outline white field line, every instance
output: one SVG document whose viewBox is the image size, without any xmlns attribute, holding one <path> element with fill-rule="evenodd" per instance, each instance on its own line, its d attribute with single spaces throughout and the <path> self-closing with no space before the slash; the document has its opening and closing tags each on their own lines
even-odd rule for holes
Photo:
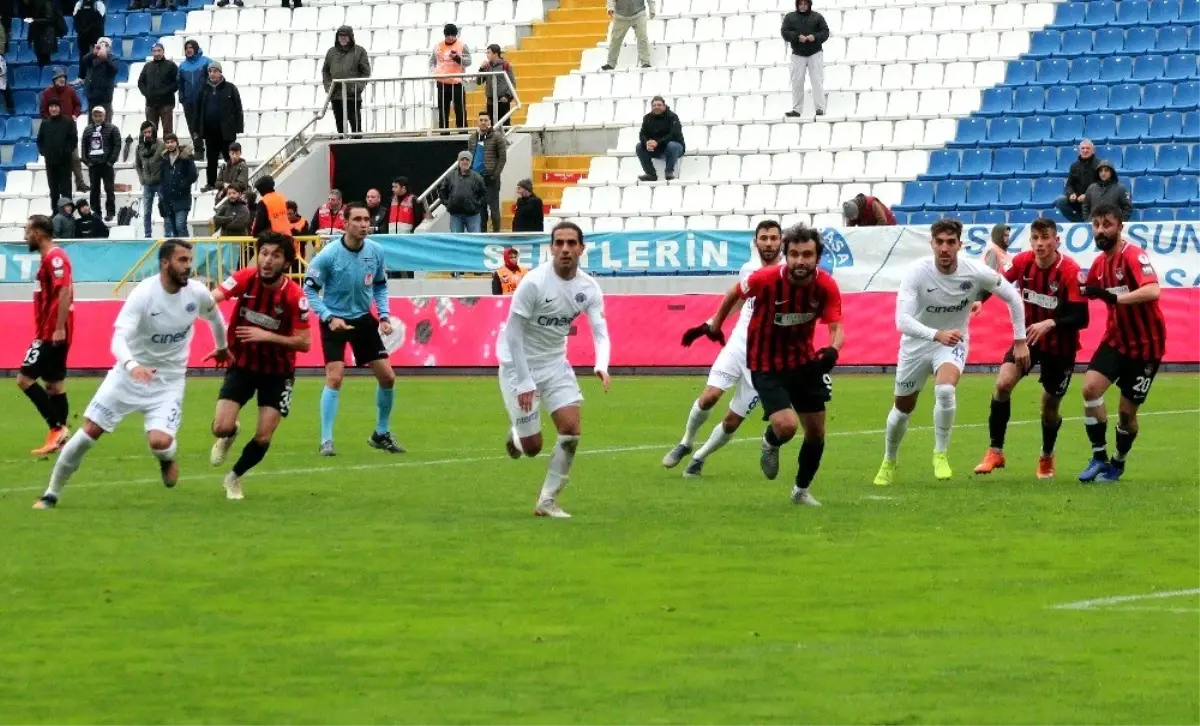
<svg viewBox="0 0 1200 726">
<path fill-rule="evenodd" d="M 1120 606 L 1126 603 L 1200 595 L 1200 588 L 1188 589 L 1119 596 L 1105 597 L 1059 604 L 1052 606 L 1052 609 L 1065 610 L 1118 609 L 1126 610 L 1145 609 L 1169 611 L 1197 612 L 1197 609 L 1163 608 L 1119 607 L 1109 607 L 1113 606 Z"/>
<path fill-rule="evenodd" d="M 249 477 L 263 478 L 327 472 L 331 473 L 479 463 L 505 460 L 510 457 L 504 456 L 462 457 L 415 461 L 391 461 L 384 463 L 321 467 L 316 466 L 250 472 Z M 674 444 L 654 444 L 591 449 L 581 449 L 577 455 L 602 455 L 666 449 Z M 161 477 L 72 484 L 67 485 L 71 489 L 88 487 L 147 484 L 161 484 Z M 826 437 L 877 435 L 885 434 L 885 429 L 866 429 L 853 431 L 827 431 Z M 1199 413 L 1200 409 L 1180 409 L 1140 413 L 1139 416 L 1166 416 Z M 181 476 L 179 480 L 213 480 L 221 470 L 217 468 L 206 473 Z M 32 486 L 0 487 L 0 492 L 43 491 L 44 485 Z M 985 428 L 988 423 L 957 424 L 958 429 L 970 429 Z M 1031 420 L 1011 421 L 1009 426 L 1041 423 L 1039 419 Z M 758 443 L 758 437 L 746 437 L 729 443 Z M 909 431 L 932 430 L 932 427 L 910 427 Z M 1064 417 L 1063 421 L 1080 421 L 1082 417 Z"/>
</svg>

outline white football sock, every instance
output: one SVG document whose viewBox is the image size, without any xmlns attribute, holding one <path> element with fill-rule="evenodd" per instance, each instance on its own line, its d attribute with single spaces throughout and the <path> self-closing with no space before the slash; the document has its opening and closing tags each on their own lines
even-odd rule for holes
<svg viewBox="0 0 1200 726">
<path fill-rule="evenodd" d="M 547 474 L 540 495 L 540 501 L 555 500 L 558 494 L 568 484 L 570 471 L 574 458 L 580 436 L 559 434 L 550 457 Z"/>
<path fill-rule="evenodd" d="M 705 444 L 693 456 L 693 460 L 703 461 L 709 456 L 721 448 L 733 439 L 734 434 L 725 430 L 724 422 L 720 422 L 714 428 Z"/>
<path fill-rule="evenodd" d="M 165 449 L 157 449 L 151 448 L 152 454 L 161 461 L 166 462 L 170 462 L 174 460 L 177 452 L 177 440 L 173 439 L 169 447 Z"/>
<path fill-rule="evenodd" d="M 956 387 L 948 384 L 937 384 L 935 388 L 935 403 L 933 411 L 935 442 L 935 452 L 943 452 L 947 451 L 949 444 L 956 411 Z"/>
<path fill-rule="evenodd" d="M 684 434 L 680 443 L 686 446 L 692 446 L 697 433 L 711 415 L 711 409 L 705 411 L 699 407 L 698 401 L 694 401 L 688 416 Z"/>
<path fill-rule="evenodd" d="M 81 428 L 75 432 L 59 454 L 53 469 L 48 487 L 45 494 L 58 497 L 62 489 L 73 474 L 79 467 L 84 457 L 97 441 L 91 437 Z"/>
<path fill-rule="evenodd" d="M 905 435 L 909 422 L 910 414 L 902 412 L 894 407 L 888 413 L 885 437 L 885 459 L 889 461 L 896 461 L 900 445 Z"/>
</svg>

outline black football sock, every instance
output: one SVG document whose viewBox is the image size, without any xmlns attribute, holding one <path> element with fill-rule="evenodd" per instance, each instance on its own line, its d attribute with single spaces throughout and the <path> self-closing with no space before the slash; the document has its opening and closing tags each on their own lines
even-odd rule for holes
<svg viewBox="0 0 1200 726">
<path fill-rule="evenodd" d="M 824 439 L 811 439 L 806 437 L 803 441 L 798 456 L 799 465 L 795 482 L 796 486 L 802 489 L 807 489 L 815 476 L 819 467 L 822 457 L 825 444 Z"/>
<path fill-rule="evenodd" d="M 1113 459 L 1119 461 L 1124 461 L 1130 450 L 1137 436 L 1137 430 L 1128 431 L 1119 426 L 1116 429 L 1116 451 Z"/>
<path fill-rule="evenodd" d="M 1042 450 L 1043 454 L 1048 456 L 1053 454 L 1055 449 L 1057 437 L 1062 424 L 1062 419 L 1060 418 L 1053 422 L 1042 421 Z"/>
<path fill-rule="evenodd" d="M 774 431 L 772 426 L 769 423 L 764 436 L 765 441 L 771 446 L 778 448 L 790 441 L 791 437 L 784 439 L 777 436 Z"/>
<path fill-rule="evenodd" d="M 65 426 L 68 420 L 69 409 L 67 395 L 65 392 L 57 394 L 49 394 L 49 399 L 55 418 L 55 428 Z"/>
<path fill-rule="evenodd" d="M 990 437 L 990 447 L 999 451 L 1003 450 L 1007 426 L 1009 422 L 1011 411 L 1011 400 L 999 401 L 994 398 L 991 401 L 990 412 L 988 422 Z"/>
<path fill-rule="evenodd" d="M 43 387 L 38 383 L 34 381 L 28 388 L 24 389 L 24 393 L 32 402 L 39 413 L 51 429 L 56 428 L 55 421 L 56 418 L 52 404 L 48 395 Z"/>
<path fill-rule="evenodd" d="M 1093 454 L 1093 458 L 1102 461 L 1107 461 L 1108 458 L 1107 453 L 1106 433 L 1107 421 L 1097 421 L 1093 423 L 1085 423 L 1085 427 L 1089 441 L 1090 441 Z"/>
<path fill-rule="evenodd" d="M 233 473 L 239 477 L 243 475 L 263 460 L 269 448 L 270 444 L 259 444 L 255 439 L 251 438 L 244 447 L 238 460 L 233 467 Z"/>
</svg>

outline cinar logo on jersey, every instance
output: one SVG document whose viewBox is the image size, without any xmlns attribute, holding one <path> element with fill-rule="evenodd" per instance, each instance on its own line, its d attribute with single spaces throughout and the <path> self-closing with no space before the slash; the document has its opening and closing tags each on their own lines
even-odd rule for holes
<svg viewBox="0 0 1200 726">
<path fill-rule="evenodd" d="M 539 316 L 537 319 L 537 324 L 550 327 L 559 327 L 570 326 L 575 318 L 575 316 L 570 317 L 546 316 Z"/>
<path fill-rule="evenodd" d="M 159 333 L 151 336 L 151 343 L 158 345 L 176 345 L 185 340 L 190 331 L 190 327 L 175 333 Z"/>
<path fill-rule="evenodd" d="M 927 313 L 937 314 L 961 312 L 963 310 L 970 304 L 969 298 L 964 298 L 959 304 L 946 306 L 929 306 L 925 309 Z"/>
</svg>

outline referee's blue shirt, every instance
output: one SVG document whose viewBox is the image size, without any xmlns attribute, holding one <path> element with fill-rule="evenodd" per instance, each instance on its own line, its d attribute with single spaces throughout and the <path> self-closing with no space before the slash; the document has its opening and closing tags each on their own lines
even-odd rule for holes
<svg viewBox="0 0 1200 726">
<path fill-rule="evenodd" d="M 335 317 L 350 321 L 370 315 L 373 301 L 382 319 L 389 316 L 387 279 L 382 250 L 373 241 L 365 240 L 358 251 L 349 249 L 341 239 L 329 243 L 310 261 L 303 286 L 311 308 L 324 323 Z"/>
</svg>

